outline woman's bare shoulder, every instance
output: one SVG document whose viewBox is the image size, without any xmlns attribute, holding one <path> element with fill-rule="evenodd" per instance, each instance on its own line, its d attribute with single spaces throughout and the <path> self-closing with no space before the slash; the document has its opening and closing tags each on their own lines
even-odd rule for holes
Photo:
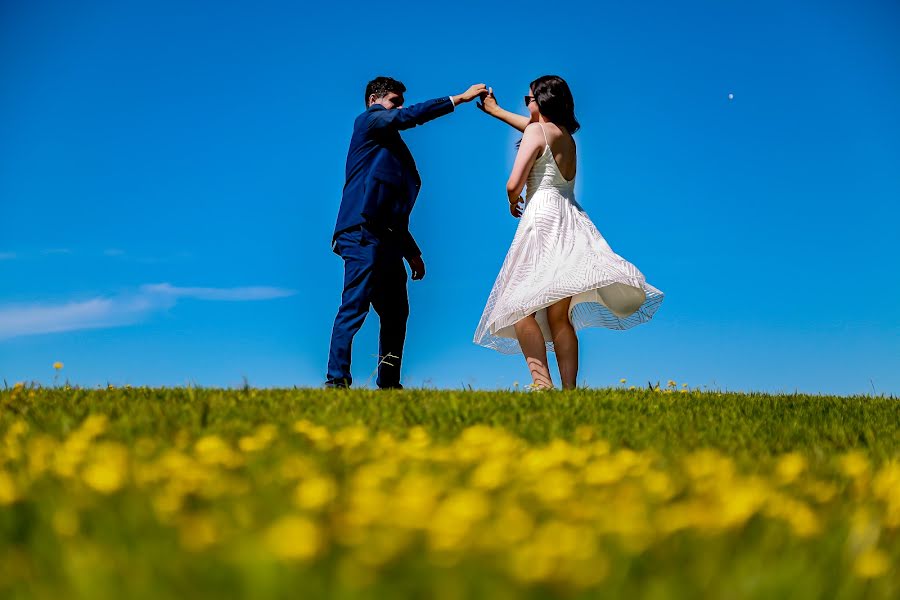
<svg viewBox="0 0 900 600">
<path fill-rule="evenodd" d="M 523 133 L 525 137 L 543 136 L 541 123 L 534 121 L 526 126 Z"/>
</svg>

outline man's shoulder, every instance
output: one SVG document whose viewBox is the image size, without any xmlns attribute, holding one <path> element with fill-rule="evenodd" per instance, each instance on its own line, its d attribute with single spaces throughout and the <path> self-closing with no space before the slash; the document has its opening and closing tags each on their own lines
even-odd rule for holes
<svg viewBox="0 0 900 600">
<path fill-rule="evenodd" d="M 373 105 L 358 115 L 354 121 L 354 130 L 366 129 L 365 125 L 380 111 L 388 110 L 380 105 Z"/>
</svg>

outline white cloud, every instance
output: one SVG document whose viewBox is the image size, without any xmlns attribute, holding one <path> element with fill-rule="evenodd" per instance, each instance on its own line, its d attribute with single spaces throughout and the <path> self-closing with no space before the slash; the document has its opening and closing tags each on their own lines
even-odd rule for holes
<svg viewBox="0 0 900 600">
<path fill-rule="evenodd" d="M 174 287 L 167 283 L 151 284 L 142 286 L 141 290 L 148 294 L 156 294 L 178 298 L 180 297 L 208 300 L 241 301 L 271 299 L 294 295 L 294 291 L 280 288 L 268 287 L 211 288 L 195 287 Z"/>
<path fill-rule="evenodd" d="M 172 307 L 182 298 L 212 301 L 251 301 L 286 297 L 297 293 L 292 290 L 270 287 L 206 288 L 173 286 L 167 283 L 143 285 L 134 293 L 56 304 L 39 303 L 11 305 L 0 305 L 0 340 L 20 336 L 89 329 L 116 327 L 140 322 L 155 312 L 163 311 Z"/>
</svg>

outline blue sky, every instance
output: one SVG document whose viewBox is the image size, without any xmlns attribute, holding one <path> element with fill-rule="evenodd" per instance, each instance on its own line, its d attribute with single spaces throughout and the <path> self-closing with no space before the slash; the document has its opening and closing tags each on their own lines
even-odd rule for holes
<svg viewBox="0 0 900 600">
<path fill-rule="evenodd" d="M 667 299 L 652 322 L 625 332 L 589 330 L 581 334 L 581 382 L 594 387 L 671 379 L 720 389 L 838 393 L 900 393 L 900 254 L 895 241 L 900 209 L 900 7 L 894 2 L 612 2 L 418 3 L 306 3 L 36 2 L 0 4 L 0 375 L 8 381 L 53 382 L 53 361 L 65 362 L 62 375 L 79 384 L 207 385 L 315 386 L 324 379 L 330 330 L 340 297 L 343 264 L 328 247 L 341 192 L 345 156 L 353 119 L 363 108 L 364 83 L 382 73 L 405 81 L 408 103 L 463 91 L 471 82 L 493 85 L 502 106 L 519 111 L 529 80 L 550 72 L 568 79 L 580 118 L 578 198 L 615 251 L 637 265 Z M 410 224 L 429 268 L 425 281 L 410 283 L 411 307 L 403 381 L 411 386 L 505 388 L 529 377 L 522 361 L 471 344 L 472 335 L 517 223 L 507 214 L 504 185 L 514 157 L 516 133 L 465 104 L 455 113 L 404 134 L 425 182 Z M 377 316 L 372 312 L 354 345 L 354 380 L 364 385 L 375 367 Z"/>
</svg>

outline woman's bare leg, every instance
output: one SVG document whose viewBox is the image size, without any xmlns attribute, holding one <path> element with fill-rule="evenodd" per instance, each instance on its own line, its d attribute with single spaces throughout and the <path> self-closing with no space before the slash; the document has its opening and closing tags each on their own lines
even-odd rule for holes
<svg viewBox="0 0 900 600">
<path fill-rule="evenodd" d="M 575 389 L 578 367 L 578 341 L 577 336 L 568 316 L 571 298 L 566 298 L 547 308 L 548 319 L 558 363 L 563 389 Z"/>
<path fill-rule="evenodd" d="M 553 386 L 547 363 L 546 348 L 544 337 L 533 314 L 522 319 L 515 324 L 516 335 L 523 352 L 533 380 L 533 386 L 540 388 L 552 388 Z"/>
</svg>

